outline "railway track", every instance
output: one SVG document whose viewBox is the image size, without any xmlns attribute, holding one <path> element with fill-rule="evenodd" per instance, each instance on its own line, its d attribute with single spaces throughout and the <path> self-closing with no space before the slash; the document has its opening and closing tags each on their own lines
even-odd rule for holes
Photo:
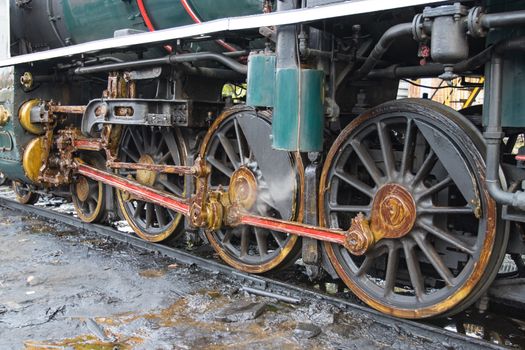
<svg viewBox="0 0 525 350">
<path fill-rule="evenodd" d="M 410 334 L 427 339 L 441 342 L 445 348 L 464 349 L 477 349 L 481 348 L 494 349 L 504 348 L 499 345 L 458 333 L 426 323 L 400 319 L 388 316 L 369 308 L 330 294 L 302 286 L 292 285 L 274 278 L 250 274 L 238 271 L 213 259 L 196 256 L 183 249 L 176 248 L 169 246 L 145 241 L 128 233 L 120 231 L 112 227 L 96 224 L 88 224 L 73 216 L 50 209 L 37 206 L 24 205 L 5 197 L 0 196 L 0 206 L 9 209 L 19 211 L 72 226 L 78 229 L 104 236 L 119 242 L 127 243 L 137 248 L 161 254 L 183 264 L 194 265 L 204 270 L 224 274 L 228 279 L 236 280 L 240 288 L 251 294 L 273 297 L 284 302 L 296 304 L 306 300 L 321 300 L 344 310 L 360 313 L 389 328 L 394 328 L 398 333 Z"/>
</svg>

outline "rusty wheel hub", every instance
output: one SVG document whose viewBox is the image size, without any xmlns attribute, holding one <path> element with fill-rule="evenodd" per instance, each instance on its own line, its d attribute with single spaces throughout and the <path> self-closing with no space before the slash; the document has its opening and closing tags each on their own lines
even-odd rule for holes
<svg viewBox="0 0 525 350">
<path fill-rule="evenodd" d="M 80 176 L 77 181 L 75 185 L 76 194 L 78 198 L 81 202 L 85 202 L 88 198 L 89 194 L 89 185 L 88 181 L 85 176 Z"/>
<path fill-rule="evenodd" d="M 254 205 L 257 198 L 257 181 L 254 174 L 248 168 L 243 166 L 236 170 L 232 175 L 228 191 L 230 202 L 240 205 L 243 209 L 249 210 Z"/>
<path fill-rule="evenodd" d="M 153 186 L 156 181 L 156 176 L 157 176 L 156 172 L 149 170 L 137 170 L 136 180 L 143 185 L 148 186 Z M 140 157 L 139 162 L 139 163 L 151 165 L 155 164 L 154 160 L 153 159 L 150 155 L 146 154 L 145 154 Z"/>
<path fill-rule="evenodd" d="M 401 185 L 391 183 L 385 185 L 380 188 L 375 197 L 373 202 L 371 220 L 371 229 L 375 237 L 390 238 L 401 238 L 408 234 L 412 229 L 416 220 L 416 204 L 411 194 Z"/>
</svg>

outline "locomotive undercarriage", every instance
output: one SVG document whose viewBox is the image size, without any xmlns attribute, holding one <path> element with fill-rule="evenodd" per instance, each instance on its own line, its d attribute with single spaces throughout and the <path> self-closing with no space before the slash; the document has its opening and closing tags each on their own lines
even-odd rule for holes
<svg viewBox="0 0 525 350">
<path fill-rule="evenodd" d="M 523 192 L 515 185 L 515 194 L 506 191 L 506 182 L 514 184 L 525 178 L 524 170 L 513 167 L 512 174 L 499 168 L 502 131 L 500 106 L 501 94 L 501 60 L 507 53 L 523 50 L 523 37 L 505 40 L 472 56 L 462 57 L 462 47 L 453 52 L 435 52 L 436 63 L 427 66 L 376 69 L 395 38 L 409 30 L 426 45 L 431 38 L 432 19 L 466 18 L 465 8 L 429 10 L 424 19 L 419 14 L 411 25 L 397 24 L 382 37 L 366 59 L 348 62 L 349 56 L 357 57 L 367 52 L 358 27 L 353 26 L 351 43 L 364 45 L 348 49 L 335 66 L 334 52 L 321 50 L 334 42 L 323 40 L 314 25 L 308 33 L 322 44 L 314 45 L 304 37 L 305 31 L 284 26 L 268 38 L 265 51 L 254 54 L 271 57 L 272 40 L 276 42 L 276 67 L 299 79 L 298 100 L 302 98 L 301 78 L 315 86 L 318 75 L 329 81 L 322 91 L 328 93 L 324 105 L 304 108 L 322 108 L 321 132 L 326 131 L 324 142 L 313 132 L 301 134 L 303 106 L 298 107 L 297 129 L 282 124 L 282 105 L 211 102 L 204 96 L 193 99 L 180 83 L 192 72 L 224 83 L 250 71 L 235 54 L 171 54 L 162 59 L 113 63 L 73 68 L 74 75 L 104 77 L 107 87 L 100 98 L 83 105 L 63 105 L 46 97 L 24 100 L 17 114 L 22 127 L 34 136 L 23 150 L 24 173 L 34 187 L 15 183 L 21 202 L 35 202 L 34 188 L 56 189 L 69 187 L 78 216 L 86 222 L 104 222 L 111 211 L 123 217 L 140 237 L 151 242 L 182 238 L 184 231 L 200 231 L 202 240 L 209 243 L 225 262 L 246 272 L 261 273 L 287 266 L 301 257 L 311 278 L 321 278 L 324 272 L 341 278 L 354 294 L 376 309 L 399 317 L 424 318 L 458 312 L 479 299 L 496 275 L 509 245 L 509 223 L 501 215 L 512 207 L 523 207 Z M 490 114 L 485 135 L 463 115 L 447 107 L 427 100 L 413 99 L 389 102 L 397 78 L 440 75 L 446 80 L 458 74 L 474 75 L 489 61 L 493 70 L 490 94 Z M 184 65 L 213 59 L 231 70 Z M 153 98 L 139 97 L 139 90 L 153 81 L 157 88 Z M 477 14 L 473 9 L 468 18 L 468 29 L 482 36 L 482 25 L 471 19 Z M 365 77 L 384 79 L 385 93 L 377 92 L 379 84 L 371 80 L 359 82 Z M 22 84 L 33 95 L 31 78 L 31 73 L 23 74 Z M 288 133 L 298 132 L 295 141 L 284 140 L 277 122 Z M 521 228 L 518 209 L 514 224 Z M 264 91 L 256 99 L 265 100 Z"/>
</svg>

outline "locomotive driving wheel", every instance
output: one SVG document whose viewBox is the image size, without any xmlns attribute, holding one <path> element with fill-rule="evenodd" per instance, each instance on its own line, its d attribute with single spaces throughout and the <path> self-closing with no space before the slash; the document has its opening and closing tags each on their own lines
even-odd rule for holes
<svg viewBox="0 0 525 350">
<path fill-rule="evenodd" d="M 105 190 L 103 183 L 94 180 L 81 175 L 77 175 L 70 187 L 70 191 L 72 195 L 72 201 L 78 216 L 82 221 L 90 223 L 98 223 L 102 222 L 106 219 Z M 89 159 L 86 163 L 102 169 L 105 167 L 104 159 L 101 155 L 93 153 L 80 158 L 83 159 Z"/>
<path fill-rule="evenodd" d="M 185 143 L 178 129 L 161 129 L 139 126 L 130 126 L 123 131 L 119 148 L 119 161 L 123 162 L 153 164 L 176 165 L 185 165 L 186 153 Z M 158 242 L 171 236 L 175 239 L 184 232 L 178 228 L 183 215 L 153 203 L 139 200 L 124 191 L 118 190 L 117 195 L 120 210 L 123 215 L 136 234 L 147 241 Z M 136 180 L 143 185 L 153 187 L 180 197 L 184 197 L 184 177 L 176 174 L 157 173 L 149 170 L 120 169 L 119 174 L 130 179 Z"/>
<path fill-rule="evenodd" d="M 16 197 L 19 203 L 26 204 L 34 204 L 38 201 L 40 197 L 38 193 L 32 192 L 28 185 L 20 182 L 18 181 L 13 181 L 12 183 L 12 187 Z"/>
<path fill-rule="evenodd" d="M 364 256 L 354 256 L 341 245 L 326 243 L 325 249 L 336 270 L 351 291 L 371 306 L 385 313 L 404 318 L 422 318 L 440 316 L 458 312 L 473 303 L 488 287 L 495 276 L 503 258 L 508 234 L 506 226 L 499 221 L 497 204 L 489 195 L 485 183 L 484 144 L 478 130 L 463 117 L 449 108 L 431 101 L 407 99 L 384 104 L 372 109 L 352 122 L 340 135 L 330 150 L 321 175 L 320 204 L 321 221 L 326 225 L 335 228 L 348 229 L 352 218 L 361 213 L 370 218 L 372 230 L 379 228 L 387 230 L 390 238 L 379 240 Z"/>
<path fill-rule="evenodd" d="M 270 115 L 247 108 L 236 108 L 225 112 L 214 122 L 204 139 L 200 152 L 201 157 L 211 166 L 210 189 L 222 188 L 229 191 L 231 199 L 241 204 L 245 210 L 257 215 L 274 217 L 289 220 L 300 220 L 299 198 L 300 194 L 301 161 L 299 157 L 287 152 L 276 151 L 271 148 L 271 130 Z M 219 230 L 206 232 L 208 239 L 223 260 L 237 269 L 252 273 L 263 273 L 275 268 L 284 266 L 295 261 L 300 250 L 300 240 L 296 236 L 259 228 L 242 225 L 235 227 L 224 227 Z"/>
</svg>

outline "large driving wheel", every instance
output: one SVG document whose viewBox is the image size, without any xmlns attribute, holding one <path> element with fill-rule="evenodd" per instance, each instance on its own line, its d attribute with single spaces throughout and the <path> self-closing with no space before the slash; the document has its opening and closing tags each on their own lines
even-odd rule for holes
<svg viewBox="0 0 525 350">
<path fill-rule="evenodd" d="M 130 126 L 123 131 L 119 148 L 119 160 L 122 162 L 171 165 L 184 165 L 186 160 L 186 149 L 184 141 L 178 129 L 161 129 L 138 126 Z M 139 200 L 124 191 L 117 190 L 117 196 L 120 210 L 127 221 L 137 235 L 146 240 L 153 242 L 159 242 L 173 235 L 179 235 L 183 233 L 179 226 L 183 215 L 153 203 Z M 142 170 L 120 169 L 119 174 L 137 181 L 143 185 L 153 187 L 180 197 L 184 197 L 184 177 L 174 174 L 157 173 L 149 170 Z"/>
<path fill-rule="evenodd" d="M 290 153 L 273 150 L 271 146 L 271 125 L 269 115 L 246 108 L 235 108 L 224 113 L 213 123 L 204 140 L 200 152 L 201 156 L 211 166 L 210 187 L 228 189 L 229 184 L 238 181 L 252 185 L 243 189 L 246 198 L 252 197 L 257 199 L 249 211 L 258 215 L 274 217 L 289 220 L 299 220 L 300 175 L 299 169 L 302 165 L 300 158 Z M 211 244 L 225 262 L 240 270 L 252 273 L 263 273 L 275 268 L 284 266 L 296 260 L 300 247 L 298 236 L 243 225 L 235 228 L 226 227 L 216 231 L 208 231 L 207 236 Z"/>
<path fill-rule="evenodd" d="M 384 104 L 372 109 L 352 122 L 340 135 L 329 152 L 321 177 L 320 204 L 321 220 L 325 225 L 335 228 L 348 229 L 352 218 L 360 212 L 378 223 L 396 238 L 380 240 L 365 256 L 353 256 L 341 245 L 326 243 L 325 247 L 331 261 L 339 275 L 354 293 L 371 306 L 383 312 L 404 318 L 425 318 L 457 312 L 474 302 L 490 284 L 496 274 L 504 254 L 508 233 L 499 219 L 496 203 L 489 195 L 485 184 L 484 143 L 477 129 L 457 112 L 431 101 L 407 99 Z"/>
</svg>

